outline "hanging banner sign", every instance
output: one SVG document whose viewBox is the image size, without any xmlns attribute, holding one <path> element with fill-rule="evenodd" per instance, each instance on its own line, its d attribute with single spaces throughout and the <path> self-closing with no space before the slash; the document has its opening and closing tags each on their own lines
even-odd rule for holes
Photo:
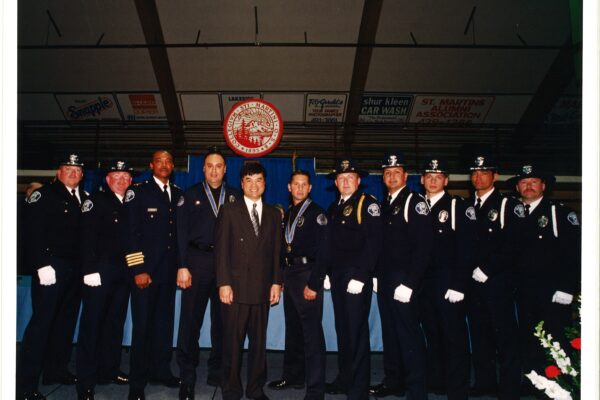
<svg viewBox="0 0 600 400">
<path fill-rule="evenodd" d="M 408 117 L 413 98 L 411 95 L 367 95 L 362 97 L 359 118 L 359 122 L 364 123 L 405 123 Z"/>
<path fill-rule="evenodd" d="M 441 96 L 417 95 L 410 116 L 410 123 L 433 124 L 466 124 L 483 123 L 494 101 L 495 96 Z"/>
<path fill-rule="evenodd" d="M 129 121 L 156 120 L 166 120 L 166 116 L 160 94 L 148 93 L 133 93 L 129 94 L 117 94 L 117 98 L 125 119 Z"/>
<path fill-rule="evenodd" d="M 56 98 L 61 108 L 66 119 L 71 121 L 94 120 L 121 120 L 120 114 L 117 108 L 113 94 L 76 94 L 78 95 L 57 94 Z"/>
<path fill-rule="evenodd" d="M 245 157 L 259 157 L 269 153 L 275 149 L 279 143 L 283 134 L 283 123 L 278 109 L 272 104 L 260 99 L 250 99 L 236 104 L 232 107 L 224 121 L 224 133 L 225 139 L 229 147 L 236 153 Z"/>
<path fill-rule="evenodd" d="M 347 99 L 347 94 L 329 94 L 309 93 L 306 100 L 305 115 L 305 123 L 331 123 L 335 124 L 343 122 Z"/>
<path fill-rule="evenodd" d="M 234 105 L 235 105 L 239 102 L 251 99 L 261 99 L 261 93 L 244 93 L 240 94 L 234 93 L 222 93 L 221 96 L 223 116 L 226 116 Z"/>
</svg>

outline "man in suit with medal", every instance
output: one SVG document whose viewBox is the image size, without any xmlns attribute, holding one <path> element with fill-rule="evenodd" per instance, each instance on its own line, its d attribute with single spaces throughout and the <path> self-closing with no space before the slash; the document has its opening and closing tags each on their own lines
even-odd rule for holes
<svg viewBox="0 0 600 400">
<path fill-rule="evenodd" d="M 281 263 L 281 214 L 275 207 L 265 204 L 262 199 L 266 184 L 266 172 L 263 166 L 256 162 L 247 162 L 240 171 L 241 186 L 244 194 L 243 201 L 224 204 L 219 212 L 215 228 L 215 253 L 216 283 L 219 290 L 219 297 L 222 303 L 223 328 L 223 354 L 222 365 L 223 371 L 222 392 L 224 400 L 238 400 L 242 398 L 243 392 L 240 375 L 244 339 L 248 334 L 248 378 L 245 394 L 247 398 L 264 400 L 269 398 L 264 394 L 263 387 L 266 382 L 266 337 L 269 307 L 279 302 L 282 280 Z"/>
<path fill-rule="evenodd" d="M 346 393 L 349 399 L 369 399 L 370 363 L 370 344 L 368 320 L 372 296 L 373 274 L 380 250 L 381 236 L 381 227 L 380 208 L 375 198 L 359 190 L 360 178 L 368 174 L 362 171 L 350 159 L 343 159 L 328 177 L 335 180 L 335 184 L 340 194 L 339 198 L 330 205 L 328 223 L 330 236 L 329 247 L 331 259 L 329 270 L 338 348 L 338 374 L 334 382 L 326 384 L 326 392 L 330 394 Z"/>
<path fill-rule="evenodd" d="M 476 236 L 473 246 L 475 250 L 475 266 L 466 299 L 472 350 L 472 360 L 475 382 L 469 393 L 470 397 L 489 396 L 498 397 L 502 399 L 518 399 L 520 386 L 520 368 L 518 334 L 514 298 L 514 259 L 519 228 L 524 217 L 523 205 L 511 197 L 505 196 L 495 188 L 494 183 L 498 178 L 498 168 L 493 158 L 486 154 L 478 154 L 470 166 L 472 184 L 475 191 L 468 202 L 475 207 L 477 223 Z"/>
<path fill-rule="evenodd" d="M 427 397 L 426 374 L 426 354 L 424 338 L 421 330 L 416 298 L 421 286 L 426 269 L 429 265 L 433 233 L 429 209 L 423 197 L 406 186 L 408 174 L 403 153 L 398 150 L 392 150 L 385 155 L 382 166 L 383 170 L 383 179 L 388 195 L 382 207 L 382 249 L 376 269 L 376 274 L 378 285 L 378 304 L 381 318 L 384 353 L 384 379 L 382 383 L 371 388 L 371 394 L 377 397 L 384 397 L 390 395 L 401 395 L 405 386 L 408 399 L 423 399 Z"/>
<path fill-rule="evenodd" d="M 203 171 L 205 180 L 190 187 L 178 203 L 177 214 L 177 228 L 180 266 L 177 273 L 177 284 L 182 290 L 179 326 L 176 357 L 180 370 L 181 384 L 179 395 L 180 400 L 193 399 L 196 379 L 196 371 L 199 361 L 199 346 L 198 341 L 207 304 L 210 298 L 211 334 L 211 351 L 208 361 L 208 369 L 207 384 L 218 387 L 222 377 L 221 362 L 223 325 L 221 318 L 220 302 L 216 287 L 214 257 L 214 226 L 221 206 L 225 203 L 231 203 L 241 199 L 239 191 L 226 185 L 224 178 L 226 171 L 225 157 L 214 147 L 205 154 Z"/>
<path fill-rule="evenodd" d="M 126 190 L 131 186 L 133 170 L 126 161 L 116 160 L 107 167 L 105 177 L 107 189 L 95 192 L 82 205 L 82 221 L 81 246 L 83 261 L 82 266 L 83 284 L 82 307 L 77 345 L 76 363 L 78 380 L 77 385 L 78 399 L 89 400 L 94 399 L 94 387 L 99 383 L 114 383 L 123 385 L 128 383 L 128 376 L 120 370 L 122 348 L 123 328 L 127 312 L 131 285 L 125 261 L 125 249 L 124 208 L 123 202 Z"/>
<path fill-rule="evenodd" d="M 145 399 L 144 389 L 148 381 L 171 387 L 179 387 L 179 379 L 173 376 L 170 367 L 172 352 L 176 280 L 177 268 L 180 264 L 178 258 L 176 235 L 176 211 L 178 203 L 183 196 L 182 190 L 170 181 L 174 166 L 172 155 L 167 150 L 155 151 L 149 164 L 153 174 L 150 179 L 142 183 L 133 185 L 126 193 L 124 200 L 127 232 L 127 247 L 126 262 L 133 280 L 131 299 L 132 327 L 132 338 L 130 358 L 130 383 L 129 400 Z"/>
<path fill-rule="evenodd" d="M 549 198 L 547 193 L 555 180 L 554 176 L 545 173 L 534 165 L 528 164 L 522 166 L 518 174 L 508 181 L 509 185 L 514 185 L 524 206 L 525 219 L 519 235 L 519 249 L 516 258 L 516 297 L 518 309 L 523 372 L 528 373 L 532 370 L 542 370 L 547 364 L 543 348 L 539 344 L 539 339 L 533 335 L 536 326 L 540 321 L 544 321 L 543 329 L 560 342 L 562 348 L 568 353 L 571 347 L 564 333 L 564 328 L 572 323 L 572 304 L 580 290 L 581 264 L 581 254 L 580 249 L 581 233 L 579 221 L 575 212 L 568 207 Z M 524 386 L 531 392 L 536 390 L 530 385 Z"/>
<path fill-rule="evenodd" d="M 419 299 L 420 317 L 427 344 L 428 389 L 439 395 L 447 394 L 449 400 L 466 400 L 468 396 L 470 377 L 469 347 L 466 317 L 465 293 L 474 266 L 472 244 L 474 240 L 476 225 L 476 213 L 473 206 L 460 197 L 450 195 L 446 190 L 449 181 L 447 165 L 445 159 L 433 157 L 428 159 L 422 172 L 421 182 L 425 189 L 426 197 L 433 223 L 432 254 L 430 266 L 426 270 Z"/>
<path fill-rule="evenodd" d="M 270 382 L 268 386 L 276 391 L 290 388 L 301 389 L 306 381 L 306 400 L 324 399 L 325 381 L 325 345 L 322 325 L 323 305 L 323 282 L 326 268 L 327 234 L 327 217 L 325 211 L 310 199 L 309 195 L 312 188 L 309 172 L 299 170 L 292 173 L 288 185 L 293 203 L 286 213 L 284 219 L 284 243 L 285 249 L 284 266 L 285 349 L 282 379 Z"/>
<path fill-rule="evenodd" d="M 18 395 L 25 399 L 46 399 L 38 390 L 39 378 L 43 371 L 43 384 L 48 385 L 55 384 L 72 385 L 76 383 L 76 377 L 67 369 L 73 345 L 72 341 L 80 304 L 81 276 L 80 238 L 81 220 L 81 203 L 87 199 L 88 195 L 80 185 L 83 178 L 83 164 L 77 154 L 70 154 L 60 162 L 55 181 L 34 191 L 28 199 L 27 223 L 29 227 L 28 250 L 31 265 L 34 269 L 31 292 L 33 313 L 23 336 L 18 368 Z"/>
</svg>

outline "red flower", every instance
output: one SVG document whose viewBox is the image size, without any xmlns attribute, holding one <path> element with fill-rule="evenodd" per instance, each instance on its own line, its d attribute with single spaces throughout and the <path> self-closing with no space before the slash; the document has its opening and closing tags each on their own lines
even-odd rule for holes
<svg viewBox="0 0 600 400">
<path fill-rule="evenodd" d="M 570 341 L 571 345 L 574 349 L 580 350 L 581 348 L 581 338 L 576 338 Z"/>
<path fill-rule="evenodd" d="M 547 377 L 551 379 L 555 378 L 561 374 L 561 373 L 560 369 L 556 366 L 554 365 L 552 365 L 545 368 L 545 373 Z"/>
</svg>

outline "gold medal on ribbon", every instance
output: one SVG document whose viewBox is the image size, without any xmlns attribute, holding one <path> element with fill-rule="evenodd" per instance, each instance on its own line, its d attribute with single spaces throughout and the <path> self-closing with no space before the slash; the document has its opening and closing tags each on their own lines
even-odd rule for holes
<svg viewBox="0 0 600 400">
<path fill-rule="evenodd" d="M 292 248 L 291 244 L 288 244 L 287 247 L 287 253 L 291 253 L 292 252 Z"/>
</svg>

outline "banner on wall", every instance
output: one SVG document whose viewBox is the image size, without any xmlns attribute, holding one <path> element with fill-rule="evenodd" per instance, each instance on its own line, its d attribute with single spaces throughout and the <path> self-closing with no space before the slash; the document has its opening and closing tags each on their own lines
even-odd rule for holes
<svg viewBox="0 0 600 400">
<path fill-rule="evenodd" d="M 344 115 L 347 101 L 347 94 L 333 94 L 309 93 L 306 98 L 305 115 L 305 123 L 331 123 L 335 124 L 342 123 L 344 119 Z"/>
<path fill-rule="evenodd" d="M 410 123 L 433 124 L 466 124 L 483 123 L 494 101 L 495 96 L 459 96 L 417 95 L 410 116 Z"/>
<path fill-rule="evenodd" d="M 545 124 L 577 124 L 582 122 L 582 97 L 570 97 L 564 96 L 560 97 L 550 112 L 545 118 Z"/>
<path fill-rule="evenodd" d="M 239 102 L 244 101 L 251 99 L 261 99 L 261 93 L 222 93 L 221 97 L 223 116 L 225 117 L 229 112 L 233 106 Z"/>
<path fill-rule="evenodd" d="M 413 95 L 367 95 L 362 97 L 361 102 L 361 107 L 359 117 L 359 122 L 364 123 L 402 123 L 407 121 L 413 99 Z"/>
<path fill-rule="evenodd" d="M 66 119 L 71 121 L 94 120 L 121 120 L 121 116 L 119 112 L 113 94 L 102 93 L 100 94 L 57 94 L 56 98 Z"/>
<path fill-rule="evenodd" d="M 160 94 L 150 93 L 132 93 L 128 94 L 116 94 L 125 120 L 132 121 L 155 120 L 166 120 L 166 116 Z"/>
</svg>

